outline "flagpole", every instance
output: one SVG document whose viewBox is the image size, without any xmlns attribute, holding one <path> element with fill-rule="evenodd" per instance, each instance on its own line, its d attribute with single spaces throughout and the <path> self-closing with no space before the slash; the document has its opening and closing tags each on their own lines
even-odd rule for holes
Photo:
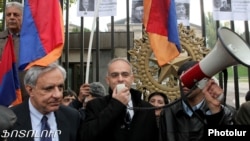
<svg viewBox="0 0 250 141">
<path fill-rule="evenodd" d="M 99 14 L 99 7 L 101 0 L 97 0 L 97 4 L 95 6 L 94 16 L 92 24 L 92 28 L 90 36 L 89 46 L 88 48 L 87 63 L 86 73 L 85 77 L 86 75 L 85 79 L 85 83 L 89 83 L 89 74 L 90 62 L 91 56 L 92 46 L 93 40 L 93 36 L 95 29 L 96 23 L 96 19 Z"/>
</svg>

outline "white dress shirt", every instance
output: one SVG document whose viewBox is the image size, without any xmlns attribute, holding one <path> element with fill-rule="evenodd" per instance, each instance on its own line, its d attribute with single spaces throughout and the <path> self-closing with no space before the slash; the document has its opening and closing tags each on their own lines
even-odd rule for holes
<svg viewBox="0 0 250 141">
<path fill-rule="evenodd" d="M 134 110 L 130 109 L 127 108 L 128 113 L 129 112 L 131 119 L 133 119 L 134 114 Z M 130 95 L 130 99 L 128 103 L 128 107 L 133 107 L 132 99 L 131 98 L 131 93 Z"/>
<path fill-rule="evenodd" d="M 35 134 L 34 137 L 34 141 L 40 141 L 41 124 L 41 120 L 44 115 L 39 112 L 32 104 L 29 98 L 29 106 L 31 121 L 32 128 L 32 132 L 36 133 Z M 46 115 L 48 119 L 48 121 L 47 121 L 50 127 L 52 135 L 51 138 L 52 136 L 52 141 L 59 141 L 58 133 L 61 133 L 57 130 L 57 126 L 56 119 L 54 113 L 55 112 L 52 112 Z"/>
</svg>

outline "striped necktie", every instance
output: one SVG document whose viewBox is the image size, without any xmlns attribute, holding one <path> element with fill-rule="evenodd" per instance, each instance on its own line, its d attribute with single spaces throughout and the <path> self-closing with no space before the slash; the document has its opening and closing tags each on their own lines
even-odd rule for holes
<svg viewBox="0 0 250 141">
<path fill-rule="evenodd" d="M 48 120 L 47 116 L 43 116 L 41 120 L 41 126 L 42 124 L 41 129 L 41 140 L 39 141 L 52 141 L 50 133 L 50 129 L 49 125 L 47 121 Z"/>
</svg>

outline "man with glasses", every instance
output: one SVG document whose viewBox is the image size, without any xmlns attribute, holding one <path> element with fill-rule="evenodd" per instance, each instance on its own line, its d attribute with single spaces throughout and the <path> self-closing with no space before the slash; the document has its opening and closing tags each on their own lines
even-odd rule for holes
<svg viewBox="0 0 250 141">
<path fill-rule="evenodd" d="M 106 78 L 106 81 L 109 86 L 109 95 L 103 97 L 97 98 L 93 100 L 88 102 L 86 106 L 86 117 L 83 123 L 80 128 L 81 140 L 95 141 L 97 140 L 120 141 L 156 141 L 158 138 L 158 134 L 156 120 L 153 109 L 149 110 L 145 110 L 146 107 L 153 107 L 149 103 L 141 99 L 141 92 L 131 88 L 134 78 L 132 71 L 132 66 L 129 61 L 123 58 L 115 58 L 109 62 L 108 67 Z M 117 84 L 125 86 L 121 88 L 117 92 Z"/>
</svg>

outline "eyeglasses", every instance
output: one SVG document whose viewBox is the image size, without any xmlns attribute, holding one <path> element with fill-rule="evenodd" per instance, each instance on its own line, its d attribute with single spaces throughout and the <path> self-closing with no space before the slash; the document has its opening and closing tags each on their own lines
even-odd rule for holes
<svg viewBox="0 0 250 141">
<path fill-rule="evenodd" d="M 122 72 L 120 73 L 116 72 L 112 72 L 114 73 L 110 73 L 109 76 L 113 78 L 116 78 L 121 75 L 122 77 L 126 78 L 130 76 L 132 74 L 128 72 Z"/>
</svg>

